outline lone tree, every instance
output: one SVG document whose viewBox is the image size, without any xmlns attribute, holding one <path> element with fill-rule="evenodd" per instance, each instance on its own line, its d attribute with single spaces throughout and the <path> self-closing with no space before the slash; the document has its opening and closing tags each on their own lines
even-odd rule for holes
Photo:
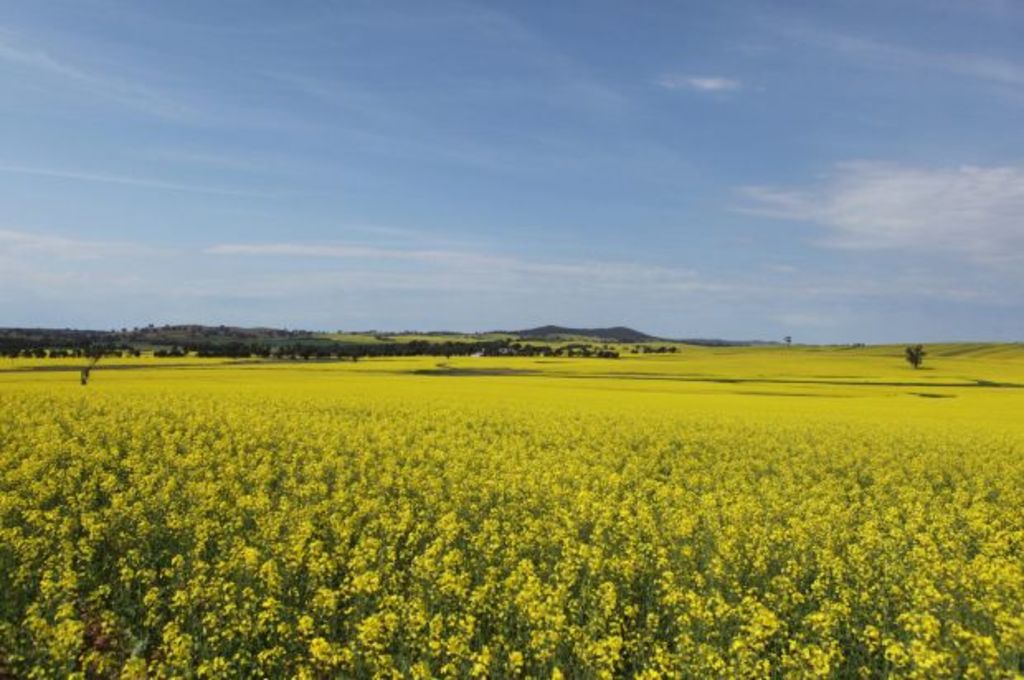
<svg viewBox="0 0 1024 680">
<path fill-rule="evenodd" d="M 905 347 L 905 359 L 914 369 L 918 369 L 921 365 L 926 354 L 924 348 L 921 344 L 918 344 Z"/>
<path fill-rule="evenodd" d="M 86 355 L 90 360 L 88 365 L 85 368 L 81 369 L 80 378 L 80 383 L 83 387 L 87 385 L 90 377 L 91 371 L 96 365 L 102 357 L 102 350 L 87 350 Z"/>
</svg>

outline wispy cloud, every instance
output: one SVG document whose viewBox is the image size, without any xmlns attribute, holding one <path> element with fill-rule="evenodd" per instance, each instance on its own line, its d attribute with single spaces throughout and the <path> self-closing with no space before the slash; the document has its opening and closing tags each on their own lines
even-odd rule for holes
<svg viewBox="0 0 1024 680">
<path fill-rule="evenodd" d="M 61 169 L 0 164 L 0 173 L 45 177 L 57 179 L 72 180 L 131 186 L 143 188 L 205 194 L 249 197 L 264 196 L 258 192 L 174 182 L 134 176 L 117 175 Z"/>
<path fill-rule="evenodd" d="M 16 259 L 26 257 L 43 257 L 67 260 L 100 259 L 107 258 L 152 256 L 170 254 L 168 250 L 132 242 L 93 240 L 67 237 L 48 233 L 42 233 L 24 230 L 0 229 L 0 250 L 6 256 Z"/>
<path fill-rule="evenodd" d="M 750 202 L 739 210 L 761 216 L 810 222 L 821 225 L 830 232 L 823 245 L 846 249 L 885 249 L 934 252 L 940 251 L 983 263 L 1023 263 L 1024 256 L 1024 166 L 989 167 L 919 168 L 879 162 L 853 162 L 838 165 L 824 180 L 815 185 L 796 189 L 760 186 L 745 187 L 740 191 Z"/>
<path fill-rule="evenodd" d="M 79 238 L 28 230 L 0 229 L 0 303 L 30 319 L 34 313 L 25 301 L 45 301 L 62 324 L 98 299 L 110 300 L 114 311 L 105 323 L 124 325 L 146 320 L 284 324 L 319 327 L 345 326 L 358 317 L 373 325 L 408 327 L 439 324 L 462 328 L 500 327 L 521 319 L 605 316 L 612 323 L 638 304 L 647 305 L 675 318 L 698 319 L 689 333 L 701 333 L 722 310 L 741 311 L 787 330 L 803 329 L 802 337 L 817 330 L 848 328 L 852 320 L 838 317 L 844 308 L 892 298 L 895 289 L 905 298 L 1017 308 L 1019 299 L 1014 290 L 974 270 L 950 277 L 943 272 L 894 271 L 867 278 L 853 272 L 735 273 L 710 280 L 691 270 L 631 261 L 599 260 L 561 261 L 490 252 L 311 242 L 218 244 L 202 248 L 160 249 L 133 242 Z M 382 318 L 381 304 L 392 310 Z M 187 265 L 189 277 L 180 276 Z"/>
<path fill-rule="evenodd" d="M 738 277 L 708 280 L 694 274 L 633 263 L 536 263 L 505 260 L 500 264 L 485 267 L 450 264 L 445 266 L 382 268 L 372 260 L 353 260 L 342 266 L 311 266 L 299 271 L 271 264 L 261 265 L 257 275 L 251 269 L 239 270 L 234 265 L 218 266 L 215 273 L 175 285 L 175 293 L 199 297 L 241 296 L 256 299 L 306 299 L 313 290 L 317 296 L 334 294 L 341 290 L 425 294 L 445 292 L 490 296 L 493 301 L 551 296 L 560 300 L 575 299 L 600 306 L 602 299 L 619 303 L 624 299 L 675 304 L 759 305 L 765 310 L 781 305 L 826 306 L 853 301 L 891 299 L 893 290 L 902 290 L 910 298 L 1005 305 L 1007 295 L 966 282 L 954 286 L 941 278 L 899 273 L 884 279 L 867 280 L 846 275 L 809 275 L 798 280 L 775 279 L 768 285 L 763 276 L 756 279 Z M 813 325 L 807 317 L 800 324 Z M 226 277 L 224 269 L 234 272 Z M 788 320 L 796 325 L 796 316 Z"/>
<path fill-rule="evenodd" d="M 911 46 L 888 43 L 870 38 L 826 29 L 815 25 L 802 22 L 778 26 L 779 32 L 789 39 L 842 55 L 862 65 L 880 68 L 939 72 L 951 75 L 1014 88 L 1024 87 L 1024 63 L 976 52 L 927 50 Z"/>
<path fill-rule="evenodd" d="M 305 274 L 296 274 L 268 262 L 259 270 L 276 281 L 288 281 L 298 287 L 305 276 L 308 285 L 343 285 L 362 289 L 455 290 L 493 291 L 501 294 L 570 291 L 586 296 L 615 292 L 644 296 L 662 295 L 745 304 L 758 300 L 768 302 L 782 297 L 792 300 L 828 300 L 889 297 L 894 289 L 910 291 L 917 297 L 946 300 L 1000 302 L 1005 296 L 978 280 L 949 280 L 940 275 L 907 271 L 889 273 L 870 279 L 844 275 L 803 272 L 791 267 L 773 270 L 772 283 L 766 286 L 763 275 L 753 278 L 738 274 L 708 280 L 692 269 L 667 267 L 639 262 L 604 260 L 552 261 L 481 252 L 454 250 L 390 248 L 348 244 L 283 243 L 214 244 L 201 252 L 213 256 L 280 258 L 316 261 L 345 260 L 344 266 L 304 265 Z M 388 267 L 389 262 L 402 264 Z"/>
<path fill-rule="evenodd" d="M 268 243 L 266 244 L 221 244 L 208 247 L 202 252 L 212 255 L 275 256 L 317 258 L 330 258 L 408 260 L 427 262 L 445 262 L 454 260 L 467 261 L 478 261 L 481 257 L 458 252 L 438 250 L 405 250 L 356 245 L 311 244 L 297 243 Z"/>
<path fill-rule="evenodd" d="M 255 155 L 245 155 L 175 148 L 162 148 L 151 151 L 149 155 L 160 160 L 178 164 L 195 165 L 233 171 L 239 171 L 252 174 L 260 174 L 279 171 L 285 159 L 277 158 L 263 157 Z"/>
<path fill-rule="evenodd" d="M 627 262 L 588 261 L 570 262 L 537 261 L 502 255 L 452 250 L 385 248 L 370 246 L 342 244 L 275 243 L 221 244 L 208 247 L 203 252 L 210 255 L 231 256 L 250 256 L 361 260 L 365 262 L 382 261 L 400 261 L 413 262 L 470 277 L 479 284 L 502 277 L 505 283 L 544 280 L 548 283 L 556 281 L 568 284 L 618 288 L 644 288 L 685 292 L 695 292 L 725 289 L 729 286 L 702 281 L 690 270 Z"/>
<path fill-rule="evenodd" d="M 90 96 L 115 102 L 158 117 L 177 120 L 193 117 L 195 113 L 192 109 L 164 93 L 151 87 L 120 76 L 86 68 L 65 57 L 58 57 L 43 49 L 25 46 L 8 32 L 0 32 L 0 61 L 24 69 L 65 81 Z"/>
<path fill-rule="evenodd" d="M 720 76 L 700 76 L 667 74 L 662 76 L 657 80 L 657 84 L 667 90 L 692 90 L 706 92 L 726 92 L 738 90 L 743 86 L 739 80 Z"/>
<path fill-rule="evenodd" d="M 1024 85 L 1024 65 L 1014 62 L 981 54 L 954 52 L 934 52 L 887 44 L 868 39 L 842 35 L 833 35 L 824 42 L 833 49 L 854 56 L 869 60 L 876 64 L 909 68 L 938 70 L 960 76 L 988 81 L 999 84 L 1015 86 Z"/>
<path fill-rule="evenodd" d="M 453 250 L 379 247 L 355 244 L 277 243 L 221 244 L 190 251 L 157 247 L 138 242 L 66 237 L 59 234 L 21 229 L 0 229 L 0 261 L 48 275 L 55 281 L 66 281 L 74 273 L 123 277 L 133 272 L 139 281 L 150 280 L 154 289 L 170 282 L 152 280 L 181 265 L 181 258 L 188 257 L 194 271 L 207 271 L 208 286 L 202 283 L 206 295 L 216 295 L 226 290 L 273 290 L 276 284 L 285 281 L 308 290 L 319 285 L 355 287 L 368 290 L 416 289 L 511 290 L 608 290 L 687 293 L 727 293 L 737 289 L 734 285 L 704 281 L 692 270 L 629 262 L 603 261 L 540 261 L 501 254 Z M 267 263 L 254 271 L 239 259 L 253 257 L 304 260 L 300 271 Z M 227 268 L 234 273 L 226 278 L 220 276 L 226 263 L 195 261 L 196 253 L 234 259 Z M 140 262 L 148 258 L 159 258 L 171 267 L 159 274 Z M 316 262 L 346 260 L 344 267 L 316 265 Z M 174 285 L 183 291 L 189 288 L 179 282 Z"/>
<path fill-rule="evenodd" d="M 842 325 L 839 315 L 833 311 L 829 313 L 799 312 L 790 312 L 779 314 L 775 320 L 787 327 L 804 328 L 833 328 Z"/>
</svg>

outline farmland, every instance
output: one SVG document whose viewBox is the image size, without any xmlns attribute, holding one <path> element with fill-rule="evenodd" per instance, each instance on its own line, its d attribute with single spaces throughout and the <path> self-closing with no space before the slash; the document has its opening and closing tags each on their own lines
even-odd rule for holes
<svg viewBox="0 0 1024 680">
<path fill-rule="evenodd" d="M 126 358 L 101 360 L 87 388 L 77 384 L 81 359 L 2 359 L 0 367 L 0 676 L 403 677 L 1012 677 L 1024 668 L 1024 348 L 1018 345 L 932 345 L 919 371 L 903 362 L 901 347 L 680 347 L 672 355 L 623 353 L 617 360 L 536 357 L 393 357 L 352 362 Z"/>
</svg>

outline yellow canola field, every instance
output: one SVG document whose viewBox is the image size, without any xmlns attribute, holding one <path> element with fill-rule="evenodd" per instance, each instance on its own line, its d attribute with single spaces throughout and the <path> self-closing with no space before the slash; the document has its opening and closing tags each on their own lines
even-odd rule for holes
<svg viewBox="0 0 1024 680">
<path fill-rule="evenodd" d="M 72 370 L 36 370 L 45 361 L 0 364 L 0 676 L 249 677 L 1021 677 L 1024 656 L 1024 353 L 1018 346 L 936 347 L 919 372 L 903 364 L 898 349 L 684 349 L 675 356 L 627 356 L 619 360 L 422 358 L 333 363 L 164 364 L 152 359 L 102 362 L 84 389 Z"/>
</svg>

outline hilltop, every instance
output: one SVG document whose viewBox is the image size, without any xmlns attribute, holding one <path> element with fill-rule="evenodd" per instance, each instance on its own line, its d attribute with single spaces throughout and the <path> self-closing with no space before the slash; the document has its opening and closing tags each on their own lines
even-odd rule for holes
<svg viewBox="0 0 1024 680">
<path fill-rule="evenodd" d="M 620 326 L 600 328 L 575 328 L 553 325 L 546 325 L 534 328 L 508 332 L 521 339 L 540 340 L 568 340 L 581 338 L 611 342 L 630 343 L 639 343 L 663 340 L 662 339 L 636 330 L 628 327 Z"/>
</svg>

